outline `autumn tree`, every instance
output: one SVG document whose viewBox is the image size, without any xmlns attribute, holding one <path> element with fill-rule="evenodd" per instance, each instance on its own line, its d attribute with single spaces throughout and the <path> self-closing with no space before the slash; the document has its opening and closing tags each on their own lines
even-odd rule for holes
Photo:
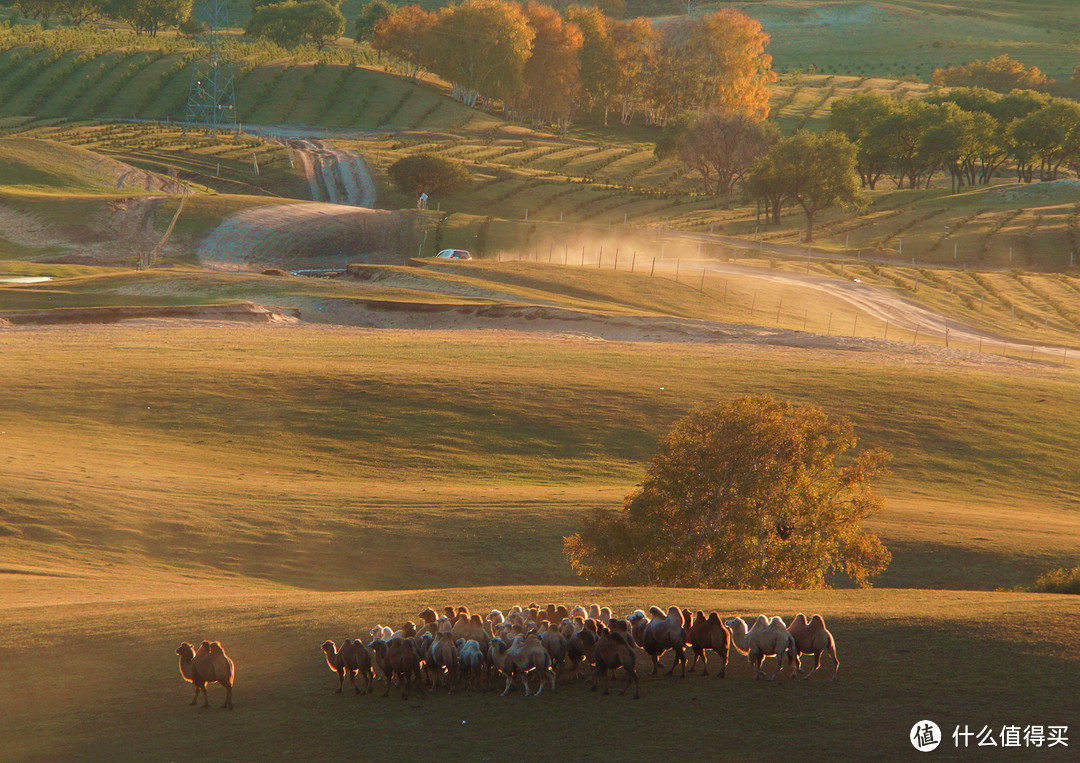
<svg viewBox="0 0 1080 763">
<path fill-rule="evenodd" d="M 611 34 L 611 22 L 598 7 L 571 5 L 566 10 L 566 20 L 578 28 L 582 36 L 582 43 L 578 50 L 579 74 L 583 96 L 588 108 L 599 108 L 602 112 L 604 125 L 608 125 L 608 115 L 614 95 L 618 73 L 618 62 L 616 58 L 616 43 Z"/>
<path fill-rule="evenodd" d="M 875 535 L 863 531 L 861 521 L 883 507 L 883 499 L 871 491 L 870 482 L 885 473 L 888 454 L 876 449 L 847 457 L 856 442 L 851 422 L 843 418 L 831 422 L 821 409 L 758 396 L 700 408 L 678 421 L 662 440 L 640 486 L 626 497 L 621 511 L 597 510 L 582 520 L 578 531 L 565 539 L 564 548 L 573 569 L 591 582 L 604 584 L 756 589 L 769 588 L 822 588 L 842 575 L 862 586 L 886 568 L 892 556 Z"/>
<path fill-rule="evenodd" d="M 776 79 L 771 67 L 771 57 L 763 51 L 770 40 L 758 21 L 735 9 L 726 8 L 700 17 L 686 17 L 665 22 L 661 27 L 650 89 L 654 122 L 661 125 L 673 112 L 712 109 L 732 112 L 738 111 L 763 120 L 768 114 L 769 85 Z"/>
<path fill-rule="evenodd" d="M 429 68 L 428 52 L 431 45 L 430 34 L 437 21 L 436 15 L 416 5 L 407 5 L 398 9 L 385 18 L 375 21 L 372 44 L 380 54 L 385 53 L 393 57 L 400 69 L 402 76 L 414 82 Z"/>
<path fill-rule="evenodd" d="M 523 7 L 528 22 L 535 34 L 531 52 L 523 69 L 524 85 L 523 104 L 535 126 L 556 123 L 564 133 L 568 128 L 580 88 L 580 62 L 579 55 L 583 41 L 582 33 L 576 24 L 568 22 L 552 7 L 531 0 Z"/>
<path fill-rule="evenodd" d="M 775 125 L 754 119 L 741 112 L 728 112 L 710 110 L 701 113 L 689 121 L 670 124 L 664 129 L 668 140 L 658 142 L 656 156 L 676 155 L 681 163 L 698 173 L 702 179 L 705 192 L 723 196 L 724 209 L 730 208 L 732 194 L 752 165 L 778 138 L 778 131 Z"/>
<path fill-rule="evenodd" d="M 644 99 L 646 82 L 650 71 L 655 68 L 655 38 L 652 25 L 648 18 L 639 17 L 628 21 L 609 20 L 609 30 L 614 50 L 614 62 L 615 76 L 611 91 L 620 111 L 621 124 L 629 125 Z"/>
<path fill-rule="evenodd" d="M 461 162 L 429 153 L 421 153 L 404 157 L 396 161 L 389 167 L 388 174 L 393 185 L 400 193 L 417 197 L 424 192 L 430 196 L 438 194 L 449 195 L 463 188 L 471 182 L 471 178 L 467 170 Z"/>
<path fill-rule="evenodd" d="M 429 52 L 432 70 L 453 84 L 453 96 L 471 107 L 483 96 L 485 108 L 489 108 L 494 100 L 502 100 L 504 104 L 514 102 L 523 92 L 525 64 L 530 55 L 535 34 L 520 5 L 502 0 L 464 0 L 461 4 L 446 6 L 439 11 L 436 23 L 429 34 L 431 45 Z"/>
<path fill-rule="evenodd" d="M 1011 58 L 1005 53 L 985 61 L 978 60 L 959 66 L 934 69 L 932 73 L 932 83 L 936 86 L 982 87 L 1001 93 L 1006 93 L 1014 89 L 1038 89 L 1053 84 L 1054 80 L 1043 74 L 1036 65 L 1028 68 L 1021 62 Z"/>
</svg>

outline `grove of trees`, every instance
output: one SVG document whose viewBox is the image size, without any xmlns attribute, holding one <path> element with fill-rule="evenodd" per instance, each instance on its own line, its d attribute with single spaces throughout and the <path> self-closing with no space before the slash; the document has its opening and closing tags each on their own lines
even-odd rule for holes
<svg viewBox="0 0 1080 763">
<path fill-rule="evenodd" d="M 136 33 L 155 36 L 165 27 L 178 27 L 191 17 L 193 0 L 20 0 L 12 5 L 26 17 L 44 19 L 56 16 L 67 16 L 77 25 L 97 17 L 102 17 L 129 24 Z"/>
<path fill-rule="evenodd" d="M 845 455 L 857 444 L 850 420 L 830 420 L 820 408 L 755 396 L 699 408 L 677 422 L 662 440 L 640 486 L 626 498 L 621 511 L 598 509 L 583 520 L 578 531 L 565 539 L 564 549 L 574 570 L 591 582 L 604 584 L 756 589 L 769 588 L 822 588 L 843 577 L 862 587 L 887 567 L 892 557 L 876 536 L 861 529 L 862 520 L 883 507 L 883 499 L 871 491 L 871 481 L 885 473 L 889 454 L 871 449 L 854 456 Z"/>
<path fill-rule="evenodd" d="M 891 177 L 898 187 L 926 187 L 937 173 L 949 173 L 954 191 L 963 187 L 989 183 L 995 172 L 1009 159 L 1013 160 L 1018 181 L 1055 180 L 1063 166 L 1080 161 L 1080 103 L 1030 90 L 1015 90 L 1003 95 L 984 88 L 955 88 L 903 103 L 884 94 L 866 93 L 833 103 L 830 125 L 856 145 L 856 168 L 863 187 L 874 189 L 881 176 Z"/>
<path fill-rule="evenodd" d="M 574 111 L 582 106 L 607 113 L 616 109 L 625 125 L 641 112 L 650 124 L 662 126 L 674 115 L 705 109 L 742 112 L 760 121 L 768 112 L 768 86 L 774 79 L 770 56 L 763 52 L 769 40 L 757 21 L 734 9 L 651 24 L 648 19 L 620 20 L 607 17 L 599 8 L 570 5 L 563 11 L 532 1 L 522 4 L 503 0 L 463 0 L 430 13 L 416 5 L 405 6 L 374 22 L 374 47 L 398 61 L 402 75 L 414 79 L 427 70 L 450 82 L 455 99 L 490 110 L 500 103 L 507 116 L 566 128 Z"/>
<path fill-rule="evenodd" d="M 252 0 L 253 12 L 245 28 L 245 33 L 250 36 L 269 40 L 283 47 L 294 47 L 304 42 L 310 42 L 320 49 L 343 34 L 345 29 L 345 20 L 338 6 L 338 0 L 331 2 L 324 0 L 302 0 L 298 2 L 291 0 Z"/>
</svg>

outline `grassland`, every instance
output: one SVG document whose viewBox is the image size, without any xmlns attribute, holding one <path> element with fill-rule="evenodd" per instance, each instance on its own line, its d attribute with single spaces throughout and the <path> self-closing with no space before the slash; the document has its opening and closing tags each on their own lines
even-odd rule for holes
<svg viewBox="0 0 1080 763">
<path fill-rule="evenodd" d="M 417 735 L 456 733 L 463 757 L 495 755 L 510 739 L 528 744 L 545 729 L 584 755 L 610 748 L 661 715 L 670 735 L 776 753 L 796 743 L 838 756 L 875 740 L 874 756 L 900 754 L 912 723 L 927 715 L 945 724 L 1068 723 L 1056 698 L 1076 681 L 1077 603 L 1067 596 L 949 590 L 895 590 L 887 586 L 983 589 L 1027 583 L 1046 568 L 1074 564 L 1079 531 L 1071 410 L 1078 402 L 1075 372 L 1036 366 L 966 367 L 860 353 L 814 353 L 766 347 L 603 343 L 470 332 L 425 334 L 318 327 L 236 328 L 117 326 L 0 331 L 6 381 L 2 390 L 5 479 L 0 490 L 4 683 L 0 727 L 16 759 L 144 757 L 246 759 L 272 754 L 328 758 L 366 745 L 395 760 L 414 753 Z M 885 445 L 895 454 L 894 475 L 881 486 L 890 503 L 873 524 L 896 557 L 879 590 L 775 593 L 580 589 L 560 553 L 561 537 L 592 506 L 614 506 L 638 478 L 659 433 L 696 402 L 763 390 L 852 415 L 865 446 Z M 671 601 L 733 613 L 821 611 L 838 637 L 843 665 L 837 684 L 764 685 L 735 660 L 726 679 L 645 679 L 641 703 L 588 696 L 579 684 L 534 704 L 482 694 L 409 701 L 334 695 L 317 644 L 416 616 L 422 605 L 465 602 L 477 610 L 530 600 L 608 601 L 621 610 Z M 207 636 L 222 638 L 238 663 L 237 708 L 232 715 L 190 709 L 171 654 L 178 641 Z M 77 653 L 59 682 L 40 679 L 58 651 Z M 645 736 L 642 749 L 660 749 L 658 738 Z"/>
</svg>

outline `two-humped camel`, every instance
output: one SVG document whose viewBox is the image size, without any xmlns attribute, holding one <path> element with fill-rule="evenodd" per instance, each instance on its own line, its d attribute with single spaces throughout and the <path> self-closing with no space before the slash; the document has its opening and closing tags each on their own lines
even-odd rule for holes
<svg viewBox="0 0 1080 763">
<path fill-rule="evenodd" d="M 226 654 L 219 641 L 208 641 L 204 640 L 196 652 L 192 644 L 184 642 L 175 650 L 179 658 L 179 666 L 182 676 L 195 686 L 195 695 L 190 705 L 196 705 L 199 693 L 203 694 L 205 707 L 209 707 L 206 684 L 217 682 L 226 688 L 227 694 L 222 708 L 232 709 L 232 694 L 235 671 L 234 663 Z"/>
</svg>

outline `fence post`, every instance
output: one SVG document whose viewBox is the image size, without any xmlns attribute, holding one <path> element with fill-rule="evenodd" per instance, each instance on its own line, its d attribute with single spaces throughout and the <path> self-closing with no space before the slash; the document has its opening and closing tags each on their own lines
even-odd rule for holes
<svg viewBox="0 0 1080 763">
<path fill-rule="evenodd" d="M 917 325 L 916 328 L 913 340 L 913 345 L 917 343 L 917 340 L 920 327 L 921 326 Z"/>
<path fill-rule="evenodd" d="M 614 268 L 612 269 L 617 270 L 618 264 L 618 262 L 619 248 L 617 247 L 615 254 Z"/>
<path fill-rule="evenodd" d="M 681 261 L 682 260 L 677 259 L 677 265 L 675 279 L 677 284 L 679 281 L 679 272 Z"/>
<path fill-rule="evenodd" d="M 778 306 L 776 322 L 777 326 L 779 324 L 782 307 L 782 297 L 779 301 Z"/>
<path fill-rule="evenodd" d="M 701 282 L 699 286 L 699 291 L 703 292 L 703 287 L 706 270 L 703 266 L 701 281 Z"/>
<path fill-rule="evenodd" d="M 650 271 L 650 276 L 653 276 L 655 268 L 655 264 L 656 258 L 654 257 L 653 256 Z"/>
<path fill-rule="evenodd" d="M 852 337 L 854 338 L 856 335 L 857 328 L 858 314 L 855 314 L 854 318 L 853 329 Z"/>
</svg>

